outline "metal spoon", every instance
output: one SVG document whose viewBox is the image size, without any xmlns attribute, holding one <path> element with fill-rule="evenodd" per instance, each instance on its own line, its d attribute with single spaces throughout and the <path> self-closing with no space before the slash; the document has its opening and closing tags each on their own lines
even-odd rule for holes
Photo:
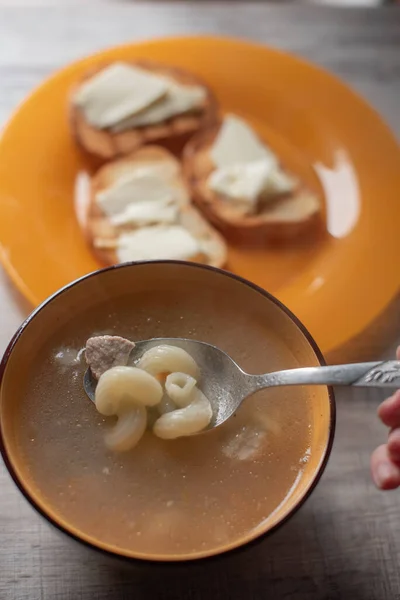
<svg viewBox="0 0 400 600">
<path fill-rule="evenodd" d="M 213 418 L 208 429 L 219 426 L 235 413 L 245 398 L 264 388 L 288 385 L 334 385 L 364 387 L 400 387 L 400 361 L 372 362 L 353 364 L 299 368 L 258 375 L 245 373 L 228 354 L 213 345 L 203 342 L 181 338 L 158 338 L 137 342 L 131 353 L 129 363 L 133 365 L 148 349 L 162 344 L 177 346 L 185 350 L 196 360 L 201 372 L 201 389 L 211 403 L 213 410 Z M 96 380 L 88 369 L 84 376 L 84 388 L 90 400 L 94 401 L 95 397 Z"/>
</svg>

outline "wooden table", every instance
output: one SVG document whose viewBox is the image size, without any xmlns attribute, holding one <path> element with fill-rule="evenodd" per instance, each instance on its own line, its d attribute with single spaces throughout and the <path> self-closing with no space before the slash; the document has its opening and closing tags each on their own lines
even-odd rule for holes
<svg viewBox="0 0 400 600">
<path fill-rule="evenodd" d="M 318 488 L 303 508 L 282 530 L 244 554 L 222 560 L 216 564 L 196 565 L 171 571 L 164 569 L 121 571 L 71 545 L 47 527 L 18 493 L 2 465 L 0 472 L 0 600 L 154 599 L 263 599 L 294 598 L 298 600 L 394 600 L 400 598 L 400 492 L 382 494 L 375 490 L 369 478 L 369 454 L 384 438 L 384 430 L 375 417 L 376 407 L 383 396 L 375 392 L 342 392 L 337 393 L 338 409 L 337 436 L 331 460 Z M 212 33 L 246 37 L 290 50 L 314 61 L 340 75 L 372 102 L 400 138 L 400 9 L 336 9 L 288 4 L 278 6 L 251 2 L 214 2 L 185 0 L 180 2 L 80 3 L 68 7 L 60 1 L 57 6 L 21 7 L 22 2 L 0 8 L 0 122 L 4 122 L 20 100 L 46 76 L 73 59 L 106 46 L 153 36 L 189 33 Z M 4 349 L 8 340 L 29 309 L 2 273 L 0 281 L 0 351 Z"/>
</svg>

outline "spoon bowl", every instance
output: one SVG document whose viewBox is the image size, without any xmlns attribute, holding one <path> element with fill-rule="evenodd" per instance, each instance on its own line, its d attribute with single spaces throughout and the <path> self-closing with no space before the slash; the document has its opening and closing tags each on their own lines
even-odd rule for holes
<svg viewBox="0 0 400 600">
<path fill-rule="evenodd" d="M 219 426 L 234 414 L 245 399 L 261 389 L 285 385 L 335 385 L 363 387 L 400 387 L 400 361 L 372 362 L 330 366 L 310 367 L 286 370 L 258 375 L 246 373 L 227 353 L 213 345 L 205 342 L 182 338 L 155 338 L 137 342 L 129 357 L 128 365 L 134 366 L 147 350 L 160 345 L 169 345 L 181 348 L 190 354 L 198 365 L 201 375 L 199 386 L 212 405 L 213 416 L 207 428 L 200 433 Z M 94 402 L 97 382 L 88 368 L 84 376 L 84 389 L 89 398 Z"/>
</svg>

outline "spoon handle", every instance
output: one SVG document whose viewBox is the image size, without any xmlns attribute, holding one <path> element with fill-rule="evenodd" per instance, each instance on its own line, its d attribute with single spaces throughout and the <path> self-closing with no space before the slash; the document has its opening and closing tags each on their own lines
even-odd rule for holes
<svg viewBox="0 0 400 600">
<path fill-rule="evenodd" d="M 385 362 L 372 362 L 318 367 L 300 368 L 280 371 L 275 373 L 270 373 L 263 375 L 253 376 L 256 390 L 268 387 L 286 385 L 332 385 L 364 387 L 383 387 L 400 388 L 400 361 L 387 361 Z"/>
</svg>

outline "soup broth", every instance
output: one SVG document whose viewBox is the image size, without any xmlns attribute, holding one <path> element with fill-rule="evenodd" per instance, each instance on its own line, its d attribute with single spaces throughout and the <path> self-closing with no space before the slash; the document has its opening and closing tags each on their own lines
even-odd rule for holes
<svg viewBox="0 0 400 600">
<path fill-rule="evenodd" d="M 99 414 L 83 391 L 82 380 L 86 365 L 82 351 L 89 336 L 103 334 L 118 335 L 134 340 L 166 336 L 190 337 L 211 342 L 226 351 L 247 371 L 257 373 L 299 366 L 299 361 L 285 339 L 277 334 L 275 321 L 256 306 L 247 311 L 240 294 L 228 296 L 216 287 L 190 289 L 182 284 L 157 295 L 146 289 L 109 300 L 102 299 L 85 310 L 60 319 L 50 335 L 34 349 L 23 381 L 13 385 L 13 408 L 6 412 L 12 446 L 19 473 L 43 506 L 69 527 L 91 541 L 128 555 L 166 557 L 195 556 L 238 543 L 240 539 L 250 537 L 271 521 L 278 510 L 297 491 L 314 448 L 312 397 L 308 388 L 284 388 L 262 391 L 247 400 L 232 418 L 221 427 L 201 435 L 173 440 L 161 440 L 148 431 L 135 448 L 125 453 L 111 452 L 104 444 L 104 435 L 116 420 Z"/>
</svg>

